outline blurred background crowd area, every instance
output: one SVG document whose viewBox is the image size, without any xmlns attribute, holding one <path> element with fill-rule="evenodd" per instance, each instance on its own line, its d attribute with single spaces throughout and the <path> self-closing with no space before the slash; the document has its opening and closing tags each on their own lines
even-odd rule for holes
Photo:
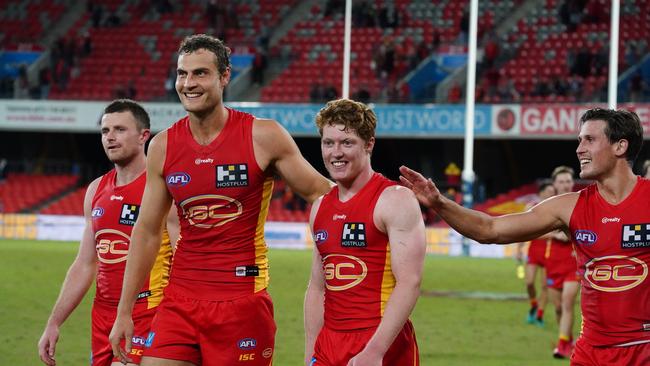
<svg viewBox="0 0 650 366">
<path fill-rule="evenodd" d="M 2 0 L 0 15 L 1 76 L 0 93 L 1 98 L 75 100 L 108 100 L 119 97 L 128 97 L 143 101 L 167 101 L 176 98 L 174 89 L 176 50 L 183 37 L 196 33 L 207 33 L 225 40 L 232 50 L 233 78 L 227 92 L 227 101 L 296 102 L 322 102 L 341 96 L 345 0 L 238 0 L 232 1 L 202 0 L 102 0 L 81 2 L 68 0 Z M 478 67 L 476 99 L 480 103 L 605 102 L 609 61 L 610 0 L 480 0 L 478 19 Z M 469 22 L 468 1 L 380 0 L 355 0 L 352 11 L 351 96 L 361 101 L 385 103 L 463 103 L 465 95 L 465 73 Z M 619 102 L 641 102 L 650 100 L 650 62 L 648 56 L 648 41 L 650 37 L 650 2 L 639 0 L 622 0 L 621 7 L 619 58 Z"/>
</svg>

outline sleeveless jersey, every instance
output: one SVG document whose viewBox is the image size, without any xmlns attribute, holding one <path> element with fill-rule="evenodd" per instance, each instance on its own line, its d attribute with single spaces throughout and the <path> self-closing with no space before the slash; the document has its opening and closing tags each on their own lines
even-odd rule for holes
<svg viewBox="0 0 650 366">
<path fill-rule="evenodd" d="M 177 245 L 168 291 L 193 299 L 221 301 L 250 295 L 265 289 L 269 282 L 267 251 L 264 235 L 264 227 L 273 186 L 273 177 L 261 170 L 256 161 L 253 148 L 252 133 L 254 116 L 228 108 L 229 115 L 224 128 L 210 144 L 203 146 L 196 142 L 191 132 L 189 117 L 181 119 L 167 130 L 167 151 L 163 171 L 168 189 L 174 199 L 180 220 L 181 237 Z"/>
<path fill-rule="evenodd" d="M 117 172 L 113 169 L 102 177 L 92 200 L 92 228 L 96 245 L 98 264 L 95 301 L 112 306 L 118 306 L 123 283 L 123 278 L 132 230 L 138 215 L 146 180 L 146 172 L 130 183 L 122 186 L 116 186 L 115 181 Z M 163 288 L 167 285 L 172 251 L 168 234 L 165 229 L 163 233 L 163 240 L 152 270 L 149 274 L 138 296 L 134 310 L 152 308 L 158 305 L 162 299 Z"/>
<path fill-rule="evenodd" d="M 342 202 L 338 199 L 339 187 L 334 187 L 322 200 L 313 224 L 313 235 L 318 250 L 321 256 L 325 282 L 324 325 L 332 330 L 341 331 L 359 330 L 378 326 L 382 318 L 385 306 L 395 286 L 395 280 L 391 268 L 390 247 L 387 234 L 380 231 L 374 224 L 373 214 L 377 201 L 384 189 L 396 184 L 376 172 L 368 183 L 348 201 Z"/>
<path fill-rule="evenodd" d="M 570 219 L 570 230 L 576 247 L 579 272 L 582 277 L 581 307 L 583 318 L 582 335 L 587 343 L 593 346 L 606 346 L 619 345 L 650 340 L 650 280 L 648 276 L 648 265 L 650 261 L 650 180 L 639 178 L 630 196 L 617 205 L 612 205 L 605 201 L 599 193 L 596 185 L 592 185 L 580 191 L 580 195 Z"/>
</svg>

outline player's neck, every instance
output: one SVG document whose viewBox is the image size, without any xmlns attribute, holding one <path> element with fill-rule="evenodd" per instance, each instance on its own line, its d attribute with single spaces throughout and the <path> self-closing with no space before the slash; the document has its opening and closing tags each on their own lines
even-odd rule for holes
<svg viewBox="0 0 650 366">
<path fill-rule="evenodd" d="M 146 167 L 146 158 L 143 152 L 143 154 L 137 156 L 126 164 L 115 164 L 116 175 L 115 182 L 115 186 L 122 186 L 126 185 L 130 183 L 136 179 L 145 171 Z"/>
<path fill-rule="evenodd" d="M 375 172 L 369 165 L 368 168 L 364 170 L 352 180 L 348 182 L 337 181 L 338 191 L 338 197 L 341 202 L 345 202 L 349 200 L 353 197 L 369 182 Z"/>
<path fill-rule="evenodd" d="M 637 177 L 633 172 L 626 162 L 625 167 L 613 169 L 607 176 L 597 180 L 598 193 L 609 203 L 614 205 L 618 204 L 627 198 L 634 189 L 637 182 Z"/>
<path fill-rule="evenodd" d="M 204 114 L 189 113 L 190 125 L 190 130 L 195 141 L 201 145 L 208 145 L 218 136 L 225 126 L 228 119 L 229 112 L 224 106 L 223 104 L 220 104 L 211 111 Z"/>
</svg>

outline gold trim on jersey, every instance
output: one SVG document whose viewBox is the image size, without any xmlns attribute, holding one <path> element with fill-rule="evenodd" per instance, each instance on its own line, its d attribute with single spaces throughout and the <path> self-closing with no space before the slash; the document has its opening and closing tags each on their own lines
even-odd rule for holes
<svg viewBox="0 0 650 366">
<path fill-rule="evenodd" d="M 390 243 L 387 243 L 386 252 L 386 256 L 385 263 L 383 271 L 383 277 L 381 287 L 381 316 L 383 317 L 386 305 L 387 302 L 393 291 L 396 284 L 396 281 L 392 271 L 391 258 Z"/>
<path fill-rule="evenodd" d="M 170 267 L 172 255 L 172 251 L 169 234 L 165 228 L 163 231 L 161 245 L 154 264 L 149 276 L 149 291 L 151 291 L 151 295 L 147 299 L 147 309 L 153 308 L 159 305 L 163 296 L 163 290 L 167 285 L 169 281 Z"/>
<path fill-rule="evenodd" d="M 268 258 L 268 249 L 264 237 L 264 225 L 266 221 L 272 193 L 273 189 L 273 177 L 267 177 L 263 183 L 261 203 L 255 234 L 254 244 L 255 248 L 255 264 L 259 269 L 259 275 L 255 279 L 255 283 L 254 292 L 256 293 L 267 288 L 270 279 L 269 275 Z"/>
</svg>

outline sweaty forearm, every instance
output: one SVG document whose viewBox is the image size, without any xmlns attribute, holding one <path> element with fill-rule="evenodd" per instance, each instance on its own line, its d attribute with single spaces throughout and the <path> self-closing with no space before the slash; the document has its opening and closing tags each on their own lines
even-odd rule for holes
<svg viewBox="0 0 650 366">
<path fill-rule="evenodd" d="M 63 323 L 79 304 L 87 292 L 94 278 L 96 270 L 96 266 L 85 266 L 74 263 L 69 269 L 63 284 L 58 298 L 54 306 L 51 314 L 48 320 L 49 325 L 59 326 Z"/>
<path fill-rule="evenodd" d="M 324 296 L 323 292 L 308 288 L 305 298 L 304 312 L 305 344 L 305 356 L 306 362 L 313 354 L 314 348 L 317 337 L 323 325 L 324 305 Z"/>
</svg>

